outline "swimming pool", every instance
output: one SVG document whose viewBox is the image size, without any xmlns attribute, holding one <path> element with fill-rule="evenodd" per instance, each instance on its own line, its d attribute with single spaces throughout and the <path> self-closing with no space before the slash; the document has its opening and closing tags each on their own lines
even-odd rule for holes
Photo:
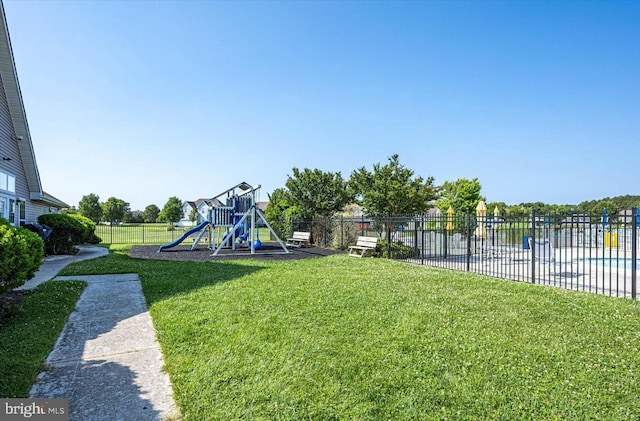
<svg viewBox="0 0 640 421">
<path fill-rule="evenodd" d="M 630 270 L 632 267 L 632 259 L 630 258 L 618 257 L 620 258 L 612 257 L 593 257 L 589 258 L 583 258 L 579 259 L 579 262 L 583 262 L 605 267 L 606 268 L 621 269 L 625 268 Z M 636 259 L 636 268 L 640 270 L 640 259 Z"/>
</svg>

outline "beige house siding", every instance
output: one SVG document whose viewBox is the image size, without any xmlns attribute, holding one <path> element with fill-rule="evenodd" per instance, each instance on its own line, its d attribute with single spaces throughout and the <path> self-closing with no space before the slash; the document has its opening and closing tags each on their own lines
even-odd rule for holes
<svg viewBox="0 0 640 421">
<path fill-rule="evenodd" d="M 11 222 L 15 224 L 35 222 L 40 214 L 55 212 L 69 205 L 43 192 L 18 80 L 3 5 L 0 0 L 0 175 L 0 181 L 8 176 L 15 181 L 15 191 L 8 191 L 0 185 L 0 217 L 16 216 Z M 24 202 L 24 218 L 20 218 L 18 201 Z"/>
<path fill-rule="evenodd" d="M 14 133 L 7 104 L 5 93 L 4 84 L 0 74 L 0 167 L 0 171 L 7 173 L 16 177 L 16 196 L 20 197 L 27 200 L 30 196 L 25 173 L 17 143 L 14 137 Z"/>
<path fill-rule="evenodd" d="M 26 208 L 26 223 L 32 222 L 36 222 L 39 215 L 44 214 L 52 213 L 50 210 L 49 206 L 36 204 L 32 202 Z"/>
</svg>

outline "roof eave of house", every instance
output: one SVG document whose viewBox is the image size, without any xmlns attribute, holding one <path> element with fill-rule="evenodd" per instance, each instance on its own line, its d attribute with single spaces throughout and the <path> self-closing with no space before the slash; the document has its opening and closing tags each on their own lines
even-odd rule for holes
<svg viewBox="0 0 640 421">
<path fill-rule="evenodd" d="M 45 192 L 37 193 L 33 191 L 30 195 L 30 200 L 37 202 L 41 202 L 47 206 L 54 207 L 60 209 L 67 208 L 71 208 L 68 204 Z"/>
<path fill-rule="evenodd" d="M 1 10 L 0 17 L 3 28 L 0 32 L 0 55 L 9 59 L 0 60 L 0 73 L 2 79 L 13 126 L 15 132 L 14 139 L 17 142 L 26 175 L 28 187 L 31 194 L 43 194 L 41 182 L 37 166 L 24 106 L 16 70 L 4 8 L 3 4 L 0 1 L 0 6 Z"/>
</svg>

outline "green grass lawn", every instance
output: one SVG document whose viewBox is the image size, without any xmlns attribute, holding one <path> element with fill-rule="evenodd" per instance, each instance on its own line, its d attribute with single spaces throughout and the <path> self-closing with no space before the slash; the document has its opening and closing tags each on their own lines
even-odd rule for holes
<svg viewBox="0 0 640 421">
<path fill-rule="evenodd" d="M 393 420 L 464 419 L 563 419 L 640 419 L 640 309 L 636 302 L 488 278 L 476 275 L 427 268 L 381 259 L 355 259 L 340 255 L 325 258 L 283 262 L 242 261 L 198 263 L 137 260 L 113 252 L 109 257 L 73 264 L 63 274 L 139 272 L 179 406 L 185 420 L 242 419 L 260 420 L 335 419 Z"/>
<path fill-rule="evenodd" d="M 27 397 L 30 389 L 37 376 L 44 368 L 44 362 L 56 341 L 85 286 L 84 282 L 71 281 L 69 282 L 47 282 L 34 289 L 24 300 L 12 316 L 0 321 L 0 397 L 4 398 L 17 397 Z"/>
<path fill-rule="evenodd" d="M 95 232 L 97 236 L 101 238 L 103 243 L 108 244 L 137 244 L 160 245 L 170 243 L 178 239 L 187 231 L 194 227 L 177 227 L 170 230 L 168 224 L 159 223 L 154 224 L 140 224 L 108 225 L 98 225 Z M 259 228 L 259 236 L 263 241 L 269 239 L 269 230 L 266 228 Z M 219 229 L 214 231 L 218 237 L 219 242 L 225 230 Z M 185 240 L 185 244 L 189 245 L 192 244 L 192 240 Z M 205 238 L 202 239 L 204 245 Z"/>
</svg>

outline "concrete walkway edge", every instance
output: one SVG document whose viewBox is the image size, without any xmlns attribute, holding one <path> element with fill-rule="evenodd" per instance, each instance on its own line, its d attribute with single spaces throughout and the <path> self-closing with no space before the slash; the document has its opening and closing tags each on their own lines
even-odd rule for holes
<svg viewBox="0 0 640 421">
<path fill-rule="evenodd" d="M 30 393 L 30 398 L 69 398 L 69 419 L 73 421 L 87 420 L 162 421 L 179 419 L 168 374 L 164 370 L 164 360 L 162 354 L 137 274 L 58 276 L 53 281 L 81 280 L 88 283 L 46 361 L 48 369 L 40 374 Z M 53 259 L 43 264 L 39 272 L 28 287 L 32 288 L 54 277 L 61 268 L 74 261 L 106 255 L 109 250 L 99 247 L 83 248 L 78 255 L 65 259 Z"/>
</svg>

